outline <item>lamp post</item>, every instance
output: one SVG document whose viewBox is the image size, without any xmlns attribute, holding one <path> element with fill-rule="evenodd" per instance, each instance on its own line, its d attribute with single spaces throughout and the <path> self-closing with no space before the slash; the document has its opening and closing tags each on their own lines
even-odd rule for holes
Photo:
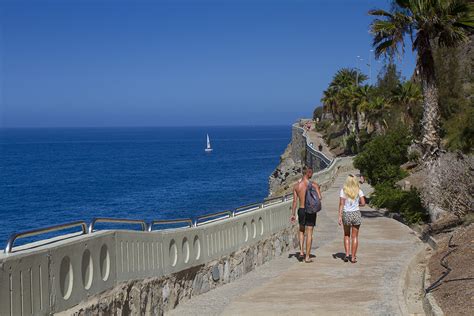
<svg viewBox="0 0 474 316">
<path fill-rule="evenodd" d="M 357 56 L 356 63 L 357 67 L 356 65 L 356 86 L 359 86 L 359 61 L 363 61 L 363 59 L 359 56 Z"/>
<path fill-rule="evenodd" d="M 372 84 L 372 79 L 371 64 L 371 58 L 372 52 L 375 50 L 371 49 L 369 52 L 369 65 L 368 63 L 369 69 L 369 82 L 371 86 Z"/>
</svg>

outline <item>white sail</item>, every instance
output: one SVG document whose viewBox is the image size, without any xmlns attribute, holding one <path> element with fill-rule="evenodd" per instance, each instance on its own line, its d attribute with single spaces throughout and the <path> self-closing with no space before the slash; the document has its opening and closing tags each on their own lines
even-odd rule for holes
<svg viewBox="0 0 474 316">
<path fill-rule="evenodd" d="M 208 152 L 212 151 L 212 149 L 210 143 L 209 135 L 207 133 L 207 145 L 205 151 Z"/>
</svg>

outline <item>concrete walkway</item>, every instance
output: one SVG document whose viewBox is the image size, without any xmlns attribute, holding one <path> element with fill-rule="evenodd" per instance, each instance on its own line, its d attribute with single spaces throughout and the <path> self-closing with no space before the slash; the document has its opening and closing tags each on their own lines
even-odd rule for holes
<svg viewBox="0 0 474 316">
<path fill-rule="evenodd" d="M 338 193 L 348 173 L 339 176 L 331 188 L 323 193 L 323 209 L 318 216 L 317 226 L 314 237 L 316 241 L 313 245 L 313 251 L 316 256 L 314 264 L 299 263 L 291 253 L 269 262 L 236 281 L 194 298 L 178 306 L 170 315 L 337 315 L 402 315 L 408 313 L 403 302 L 402 288 L 404 284 L 405 270 L 411 260 L 424 246 L 409 228 L 394 220 L 383 217 L 377 212 L 367 207 L 361 209 L 364 217 L 360 232 L 360 244 L 358 252 L 358 263 L 354 264 L 342 262 L 343 249 L 341 228 L 337 224 Z M 363 191 L 369 191 L 370 187 L 364 186 Z"/>
<path fill-rule="evenodd" d="M 309 139 L 313 144 L 313 145 L 316 150 L 321 143 L 322 147 L 322 150 L 323 154 L 327 156 L 330 159 L 335 159 L 334 155 L 330 150 L 328 146 L 320 133 L 314 130 L 314 124 L 313 124 L 310 131 L 309 130 L 306 134 Z"/>
</svg>

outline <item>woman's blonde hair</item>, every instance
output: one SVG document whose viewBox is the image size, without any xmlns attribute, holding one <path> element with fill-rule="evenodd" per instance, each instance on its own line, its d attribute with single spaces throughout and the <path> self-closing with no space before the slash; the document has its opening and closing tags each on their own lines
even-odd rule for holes
<svg viewBox="0 0 474 316">
<path fill-rule="evenodd" d="M 352 200 L 355 200 L 359 194 L 359 183 L 355 176 L 351 175 L 349 175 L 346 180 L 343 187 L 343 191 L 348 198 Z"/>
</svg>

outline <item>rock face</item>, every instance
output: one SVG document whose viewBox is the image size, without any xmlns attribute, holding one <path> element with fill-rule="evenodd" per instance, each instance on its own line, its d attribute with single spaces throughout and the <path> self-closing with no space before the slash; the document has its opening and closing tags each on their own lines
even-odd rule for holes
<svg viewBox="0 0 474 316">
<path fill-rule="evenodd" d="M 422 198 L 429 212 L 431 221 L 434 222 L 442 217 L 447 212 L 455 215 L 460 218 L 469 212 L 473 212 L 474 206 L 473 198 L 474 188 L 474 183 L 472 180 L 474 176 L 474 156 L 470 155 L 466 156 L 459 153 L 444 153 L 425 171 L 428 179 L 423 186 L 421 193 Z"/>
<path fill-rule="evenodd" d="M 474 188 L 474 182 L 472 181 L 474 174 L 474 156 L 451 152 L 449 153 L 442 153 L 429 167 L 415 168 L 415 171 L 408 176 L 396 184 L 404 190 L 408 190 L 415 188 L 420 191 L 422 200 L 429 213 L 431 222 L 434 223 L 449 215 L 458 219 L 470 212 L 473 212 L 474 206 L 473 198 Z"/>
<path fill-rule="evenodd" d="M 269 178 L 269 196 L 272 197 L 284 194 L 288 191 L 292 183 L 298 180 L 301 176 L 303 161 L 304 163 L 306 152 L 306 141 L 302 134 L 302 130 L 293 127 L 292 132 L 292 137 L 291 141 L 280 158 L 280 163 Z"/>
<path fill-rule="evenodd" d="M 280 163 L 269 178 L 269 195 L 270 197 L 282 195 L 286 190 L 288 190 L 292 182 L 296 181 L 300 177 L 302 170 L 302 165 L 301 160 L 295 162 L 291 156 L 293 144 L 291 142 L 287 147 L 284 153 L 280 159 Z"/>
<path fill-rule="evenodd" d="M 295 227 L 290 227 L 261 241 L 254 245 L 244 248 L 239 251 L 210 262 L 167 276 L 159 278 L 150 278 L 143 280 L 135 280 L 122 283 L 110 290 L 95 296 L 82 304 L 59 314 L 70 315 L 163 315 L 166 311 L 174 308 L 182 301 L 210 290 L 226 283 L 230 282 L 255 269 L 256 266 L 261 265 L 297 245 Z"/>
</svg>

